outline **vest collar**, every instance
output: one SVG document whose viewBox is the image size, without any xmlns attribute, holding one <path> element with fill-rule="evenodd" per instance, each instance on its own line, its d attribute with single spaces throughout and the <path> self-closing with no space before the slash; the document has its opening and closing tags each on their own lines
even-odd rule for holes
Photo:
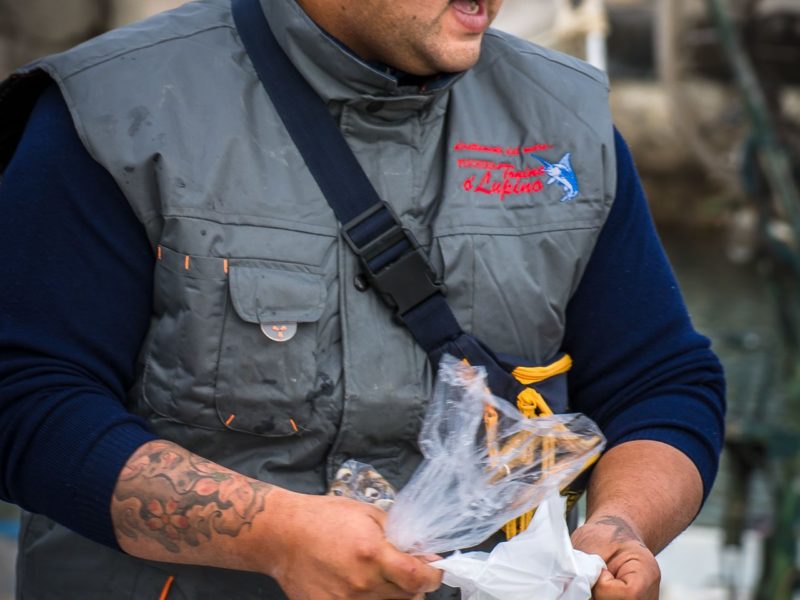
<svg viewBox="0 0 800 600">
<path fill-rule="evenodd" d="M 432 79 L 425 91 L 416 85 L 404 85 L 402 80 L 393 69 L 363 60 L 319 27 L 305 12 L 295 0 L 260 0 L 261 6 L 277 40 L 292 62 L 326 103 L 331 101 L 348 102 L 374 98 L 393 99 L 403 98 L 405 102 L 421 107 L 427 105 L 446 92 L 464 73 L 448 74 Z"/>
</svg>

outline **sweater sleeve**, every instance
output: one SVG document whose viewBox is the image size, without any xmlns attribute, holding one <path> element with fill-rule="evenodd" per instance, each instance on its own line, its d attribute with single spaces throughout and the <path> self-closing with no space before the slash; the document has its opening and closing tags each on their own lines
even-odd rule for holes
<svg viewBox="0 0 800 600">
<path fill-rule="evenodd" d="M 722 368 L 707 339 L 694 330 L 676 280 L 656 232 L 630 152 L 619 133 L 615 132 L 618 173 L 616 198 L 581 282 L 567 308 L 564 349 L 571 354 L 575 365 L 569 376 L 570 395 L 573 408 L 590 416 L 601 426 L 610 447 L 632 440 L 655 440 L 671 445 L 686 454 L 696 465 L 702 478 L 706 498 L 716 476 L 723 438 L 725 405 Z"/>
<path fill-rule="evenodd" d="M 64 101 L 53 84 L 41 96 L 0 185 L 0 270 L 4 293 L 0 294 L 0 497 L 32 512 L 44 514 L 92 540 L 117 548 L 110 515 L 111 495 L 120 470 L 134 450 L 153 437 L 140 419 L 125 411 L 124 396 L 134 380 L 136 357 L 149 324 L 154 258 L 143 228 L 109 173 L 91 158 L 79 140 Z"/>
</svg>

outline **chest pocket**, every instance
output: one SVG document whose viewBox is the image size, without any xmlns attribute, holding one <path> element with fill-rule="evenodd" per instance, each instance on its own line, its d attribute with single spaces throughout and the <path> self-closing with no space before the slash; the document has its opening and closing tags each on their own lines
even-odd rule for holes
<svg viewBox="0 0 800 600">
<path fill-rule="evenodd" d="M 311 401 L 308 397 L 314 383 L 316 373 L 317 325 L 325 306 L 326 290 L 322 275 L 279 264 L 246 262 L 230 265 L 229 292 L 233 310 L 226 311 L 215 402 L 219 417 L 230 429 L 268 436 L 280 436 L 298 433 L 300 426 L 308 424 L 311 417 Z"/>
<path fill-rule="evenodd" d="M 236 431 L 270 437 L 298 435 L 303 429 L 313 428 L 313 389 L 317 368 L 318 325 L 326 304 L 327 290 L 322 273 L 313 266 L 253 259 L 227 259 L 187 256 L 161 246 L 156 268 L 154 319 L 144 347 L 143 394 L 146 403 L 154 412 L 173 421 L 209 429 Z"/>
</svg>

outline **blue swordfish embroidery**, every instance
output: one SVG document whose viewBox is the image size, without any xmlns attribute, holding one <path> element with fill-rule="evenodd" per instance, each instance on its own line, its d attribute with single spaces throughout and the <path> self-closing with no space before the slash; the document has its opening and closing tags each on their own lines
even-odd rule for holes
<svg viewBox="0 0 800 600">
<path fill-rule="evenodd" d="M 564 191 L 564 195 L 559 201 L 566 202 L 575 198 L 579 193 L 579 184 L 575 173 L 571 164 L 571 153 L 567 152 L 556 164 L 551 163 L 535 154 L 531 154 L 545 167 L 545 172 L 550 178 L 545 182 L 548 184 L 556 183 L 562 187 Z"/>
</svg>

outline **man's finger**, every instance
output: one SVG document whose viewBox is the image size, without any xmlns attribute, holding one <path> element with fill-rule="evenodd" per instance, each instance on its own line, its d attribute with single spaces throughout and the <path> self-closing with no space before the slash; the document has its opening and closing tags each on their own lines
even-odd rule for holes
<svg viewBox="0 0 800 600">
<path fill-rule="evenodd" d="M 592 596 L 593 600 L 623 600 L 628 598 L 626 585 L 621 581 L 615 578 L 613 574 L 608 569 L 603 569 L 592 591 Z"/>
<path fill-rule="evenodd" d="M 390 598 L 393 600 L 417 600 L 417 597 L 424 598 L 424 594 L 421 595 L 403 590 L 397 585 L 391 582 L 384 581 L 379 584 L 373 585 L 367 590 L 357 592 L 357 598 L 367 597 L 372 598 L 378 597 L 383 598 Z"/>
<path fill-rule="evenodd" d="M 443 574 L 441 570 L 428 566 L 425 561 L 399 551 L 387 543 L 387 546 L 381 561 L 383 576 L 388 580 L 404 590 L 415 594 L 434 591 L 440 587 Z"/>
<path fill-rule="evenodd" d="M 597 584 L 604 584 L 609 582 L 615 579 L 609 570 L 604 568 L 601 572 L 596 583 Z"/>
<path fill-rule="evenodd" d="M 433 562 L 440 560 L 441 560 L 445 557 L 435 554 L 425 554 L 423 555 L 418 555 L 417 558 L 421 559 L 428 563 Z"/>
<path fill-rule="evenodd" d="M 658 580 L 651 581 L 640 573 L 634 572 L 629 573 L 625 579 L 613 575 L 607 570 L 603 570 L 592 591 L 594 600 L 654 600 L 658 598 Z"/>
</svg>

